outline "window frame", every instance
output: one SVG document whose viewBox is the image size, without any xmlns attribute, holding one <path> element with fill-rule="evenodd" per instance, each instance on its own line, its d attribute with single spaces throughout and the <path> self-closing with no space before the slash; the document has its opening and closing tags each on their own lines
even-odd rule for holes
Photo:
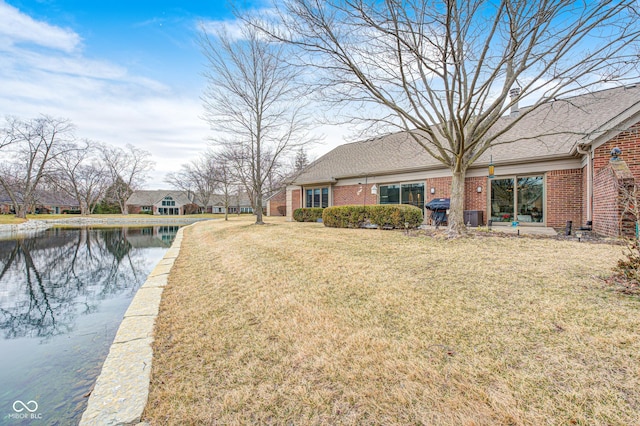
<svg viewBox="0 0 640 426">
<path fill-rule="evenodd" d="M 384 183 L 378 184 L 378 204 L 385 205 L 414 205 L 412 204 L 404 204 L 402 201 L 402 196 L 403 186 L 414 185 L 422 185 L 423 191 L 423 195 L 420 207 L 423 213 L 423 218 L 425 211 L 426 183 L 425 181 L 409 181 L 405 182 L 394 182 Z M 384 186 L 398 186 L 398 203 L 381 203 L 381 196 L 382 192 L 381 188 Z"/>
<path fill-rule="evenodd" d="M 492 219 L 493 208 L 492 203 L 493 188 L 492 181 L 510 179 L 513 181 L 513 210 L 511 214 L 514 219 L 518 222 L 519 226 L 530 226 L 547 227 L 547 219 L 547 173 L 523 173 L 521 174 L 513 174 L 500 176 L 496 176 L 488 180 L 487 203 L 487 217 L 492 220 L 492 225 L 505 226 L 511 226 L 514 220 L 508 221 L 496 221 Z M 533 178 L 536 177 L 542 178 L 542 192 L 541 196 L 542 206 L 542 220 L 538 222 L 536 221 L 524 221 L 518 220 L 518 205 L 519 201 L 518 192 L 518 183 L 519 179 L 528 178 Z"/>
<path fill-rule="evenodd" d="M 305 187 L 303 193 L 304 197 L 302 205 L 306 208 L 325 208 L 331 206 L 331 193 L 330 186 L 326 185 L 319 186 Z M 315 205 L 315 200 L 317 194 L 318 198 L 318 204 L 320 205 Z M 323 199 L 326 194 L 326 204 Z"/>
</svg>

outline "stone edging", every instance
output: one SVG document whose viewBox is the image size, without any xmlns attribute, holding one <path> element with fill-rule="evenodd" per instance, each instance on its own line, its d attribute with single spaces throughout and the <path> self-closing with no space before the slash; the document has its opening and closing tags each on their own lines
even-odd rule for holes
<svg viewBox="0 0 640 426">
<path fill-rule="evenodd" d="M 137 292 L 125 314 L 88 402 L 79 425 L 127 425 L 139 423 L 148 398 L 152 358 L 152 348 L 154 324 L 159 311 L 162 291 L 167 284 L 169 273 L 180 251 L 184 228 L 180 228 L 172 245 Z"/>
<path fill-rule="evenodd" d="M 139 226 L 186 225 L 202 221 L 216 220 L 212 218 L 185 218 L 178 216 L 151 216 L 144 218 L 137 217 L 133 219 L 121 217 L 113 218 L 74 217 L 70 218 L 50 220 L 44 219 L 32 219 L 17 225 L 4 224 L 0 225 L 0 236 L 31 235 L 49 228 L 62 225 L 73 226 L 111 225 L 118 226 L 122 225 Z"/>
</svg>

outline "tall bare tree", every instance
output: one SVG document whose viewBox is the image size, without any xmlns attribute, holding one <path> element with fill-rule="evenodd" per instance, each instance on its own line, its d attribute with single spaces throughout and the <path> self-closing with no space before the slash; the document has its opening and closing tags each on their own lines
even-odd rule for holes
<svg viewBox="0 0 640 426">
<path fill-rule="evenodd" d="M 61 154 L 55 161 L 55 174 L 53 178 L 55 186 L 78 201 L 82 215 L 88 215 L 92 213 L 105 194 L 110 182 L 109 177 L 109 171 L 106 164 L 99 157 L 99 151 L 96 147 L 96 143 L 88 140 L 84 140 Z"/>
<path fill-rule="evenodd" d="M 0 162 L 0 185 L 11 199 L 17 217 L 25 218 L 29 208 L 33 207 L 36 201 L 38 185 L 52 172 L 51 163 L 64 152 L 72 148 L 72 142 L 74 138 L 74 127 L 70 121 L 66 119 L 41 116 L 41 117 L 27 120 L 11 117 L 6 117 L 6 125 L 0 138 L 3 142 L 2 155 Z"/>
<path fill-rule="evenodd" d="M 205 111 L 205 118 L 214 132 L 218 135 L 213 143 L 225 147 L 228 153 L 233 153 L 235 165 L 251 199 L 256 217 L 256 224 L 263 224 L 262 201 L 265 194 L 265 184 L 283 156 L 309 141 L 307 134 L 308 125 L 303 111 L 306 104 L 306 89 L 300 83 L 301 69 L 290 66 L 285 62 L 287 51 L 283 44 L 270 43 L 251 26 L 245 26 L 242 30 L 242 39 L 233 39 L 223 30 L 212 36 L 204 30 L 201 37 L 201 46 L 207 62 L 206 76 L 208 84 L 202 98 Z"/>
<path fill-rule="evenodd" d="M 125 149 L 118 147 L 104 145 L 100 145 L 101 159 L 107 167 L 110 177 L 110 196 L 120 207 L 122 214 L 129 214 L 124 205 L 135 189 L 136 190 L 143 185 L 149 174 L 154 168 L 155 164 L 151 159 L 151 154 L 147 151 L 128 144 Z"/>
<path fill-rule="evenodd" d="M 429 154 L 451 170 L 452 180 L 449 232 L 453 237 L 464 231 L 463 211 L 465 172 L 478 158 L 527 115 L 559 97 L 582 92 L 606 83 L 639 78 L 636 71 L 639 31 L 635 0 L 576 1 L 572 0 L 382 0 L 284 0 L 279 9 L 279 21 L 271 23 L 262 18 L 253 23 L 276 39 L 301 47 L 300 58 L 304 64 L 317 68 L 323 95 L 331 102 L 350 106 L 351 118 L 367 123 L 373 132 L 391 126 L 404 131 Z M 533 104 L 505 126 L 495 129 L 496 122 L 525 96 Z M 510 90 L 520 89 L 510 97 Z"/>
</svg>

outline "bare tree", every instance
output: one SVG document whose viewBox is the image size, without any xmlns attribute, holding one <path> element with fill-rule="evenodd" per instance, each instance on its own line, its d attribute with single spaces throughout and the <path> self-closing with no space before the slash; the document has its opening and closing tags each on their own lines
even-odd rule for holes
<svg viewBox="0 0 640 426">
<path fill-rule="evenodd" d="M 78 201 L 82 215 L 88 215 L 92 213 L 105 194 L 109 184 L 109 172 L 105 163 L 100 160 L 96 142 L 85 140 L 71 149 L 67 150 L 56 158 L 56 174 L 54 178 L 55 186 Z"/>
<path fill-rule="evenodd" d="M 214 193 L 218 186 L 217 177 L 218 170 L 216 162 L 215 155 L 210 151 L 206 151 L 201 156 L 187 164 L 182 165 L 180 171 L 168 174 L 165 181 L 170 184 L 175 188 L 194 194 L 201 205 L 205 207 L 209 204 Z"/>
<path fill-rule="evenodd" d="M 301 69 L 289 66 L 285 61 L 287 53 L 283 44 L 276 44 L 266 41 L 253 27 L 245 26 L 242 30 L 242 40 L 234 40 L 222 30 L 213 37 L 203 31 L 201 38 L 201 46 L 207 62 L 206 78 L 209 84 L 202 97 L 205 111 L 205 118 L 214 132 L 223 136 L 216 139 L 213 143 L 228 148 L 227 153 L 235 155 L 234 165 L 251 198 L 257 224 L 263 224 L 262 203 L 266 182 L 281 158 L 291 151 L 308 142 L 306 117 L 303 113 L 308 92 L 300 83 Z"/>
<path fill-rule="evenodd" d="M 151 155 L 148 151 L 137 148 L 130 144 L 124 149 L 106 145 L 100 145 L 101 159 L 107 167 L 110 177 L 110 195 L 113 199 L 120 207 L 122 214 L 129 214 L 124 205 L 127 200 L 135 190 L 142 186 L 149 174 L 153 170 L 155 163 L 150 159 Z"/>
<path fill-rule="evenodd" d="M 48 175 L 52 171 L 51 162 L 71 147 L 71 143 L 74 137 L 74 127 L 69 120 L 44 116 L 35 119 L 23 120 L 13 117 L 8 117 L 0 138 L 3 142 L 3 154 L 0 163 L 0 184 L 11 200 L 17 217 L 25 218 L 28 210 L 34 206 L 36 200 L 38 186 Z"/>
<path fill-rule="evenodd" d="M 302 171 L 309 163 L 309 161 L 307 153 L 304 147 L 300 147 L 296 153 L 294 161 L 294 165 L 293 170 L 294 173 L 298 173 Z"/>
<path fill-rule="evenodd" d="M 464 232 L 463 209 L 466 171 L 478 158 L 505 135 L 527 115 L 559 97 L 582 92 L 606 83 L 636 79 L 637 45 L 639 34 L 635 0 L 581 2 L 550 0 L 498 0 L 390 0 L 378 1 L 356 0 L 285 0 L 280 7 L 278 22 L 268 23 L 264 17 L 253 24 L 278 40 L 300 47 L 300 60 L 305 64 L 317 68 L 323 96 L 335 106 L 348 106 L 348 118 L 366 124 L 368 130 L 378 132 L 391 126 L 404 131 L 429 154 L 451 170 L 452 180 L 449 232 L 452 237 Z M 495 123 L 527 95 L 532 105 L 499 129 Z"/>
</svg>

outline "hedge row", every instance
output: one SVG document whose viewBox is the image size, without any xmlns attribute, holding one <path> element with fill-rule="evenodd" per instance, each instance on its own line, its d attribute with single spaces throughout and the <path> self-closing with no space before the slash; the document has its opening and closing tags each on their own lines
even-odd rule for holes
<svg viewBox="0 0 640 426">
<path fill-rule="evenodd" d="M 323 217 L 323 208 L 300 208 L 294 210 L 293 215 L 294 220 L 298 222 L 316 222 Z"/>
<path fill-rule="evenodd" d="M 325 208 L 322 217 L 324 225 L 328 227 L 347 228 L 358 228 L 368 224 L 376 225 L 380 228 L 395 228 L 404 229 L 406 224 L 411 228 L 416 228 L 422 223 L 423 217 L 421 209 L 417 207 L 408 205 L 347 205 Z"/>
</svg>

